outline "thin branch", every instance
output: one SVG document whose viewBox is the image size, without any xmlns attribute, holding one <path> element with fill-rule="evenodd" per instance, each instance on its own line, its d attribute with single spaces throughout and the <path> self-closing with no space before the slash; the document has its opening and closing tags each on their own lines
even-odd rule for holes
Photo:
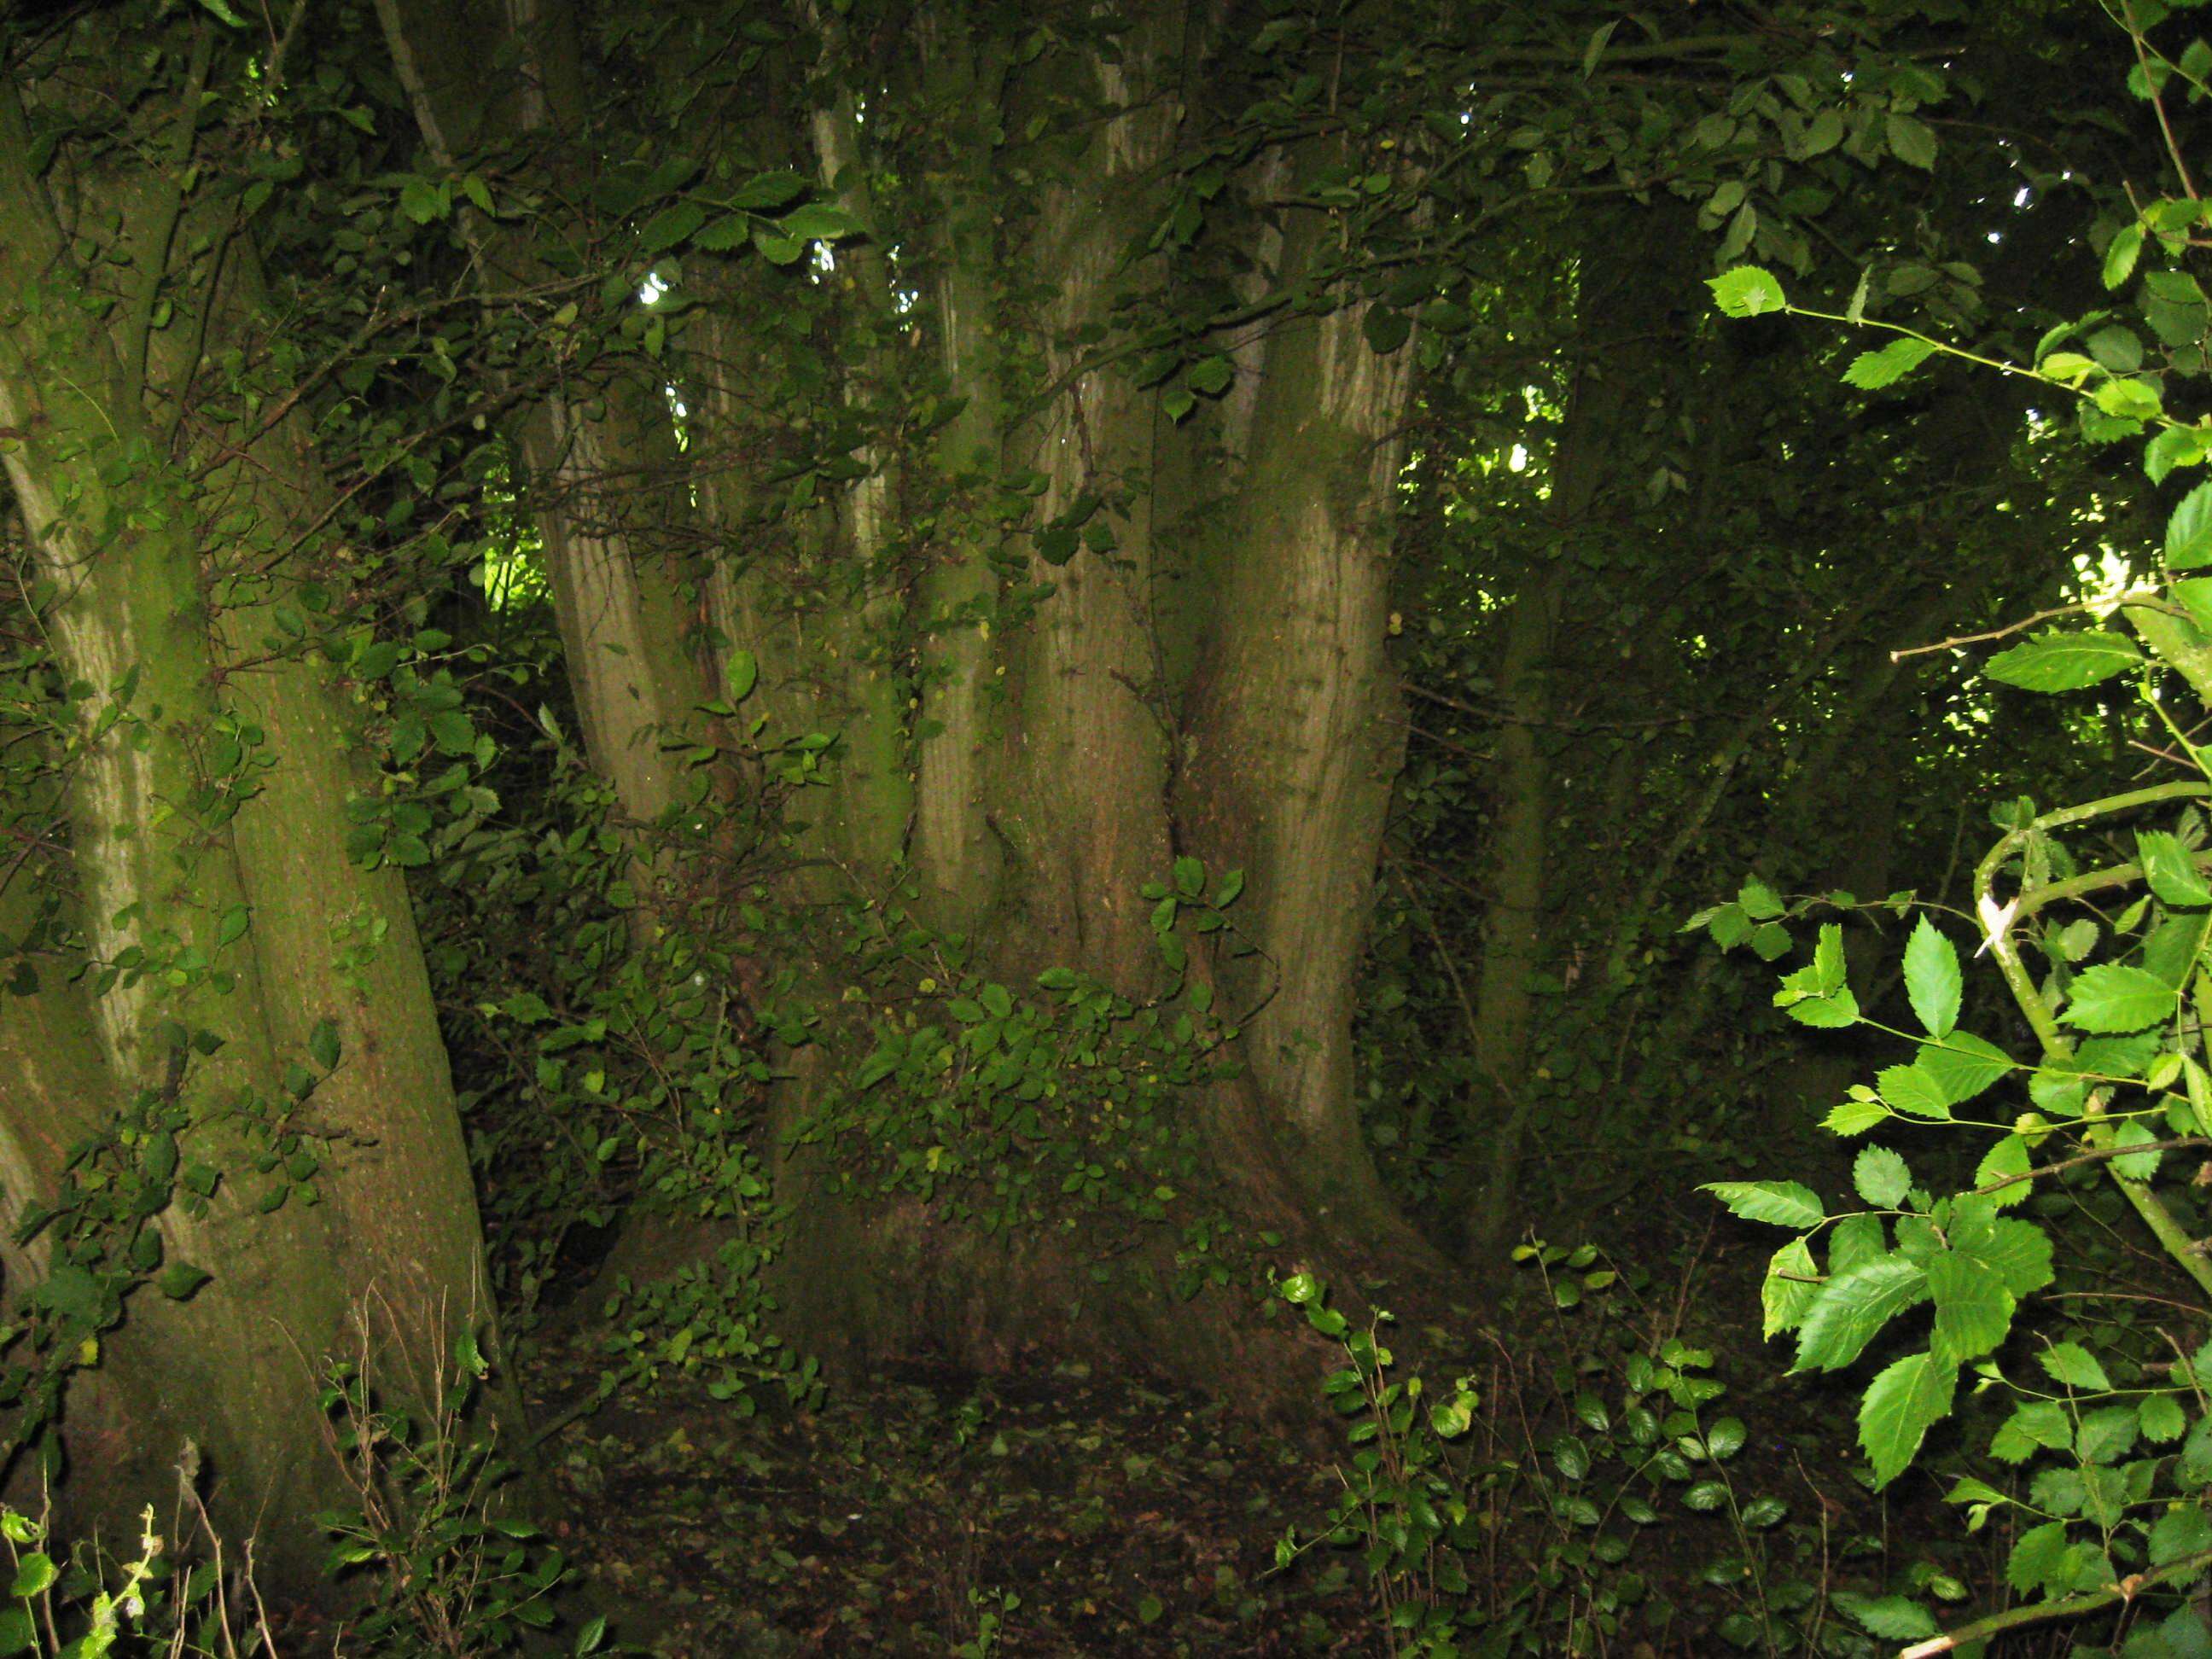
<svg viewBox="0 0 2212 1659">
<path fill-rule="evenodd" d="M 2212 1139 L 2203 1136 L 2187 1136 L 2161 1140 L 2097 1147 L 2027 1171 L 2003 1176 L 1975 1190 L 1975 1195 L 1984 1195 L 2021 1182 L 2036 1180 L 2073 1168 L 2137 1153 L 2157 1153 L 2171 1151 L 2212 1146 Z"/>
<path fill-rule="evenodd" d="M 1898 1659 L 1929 1659 L 2019 1628 L 2080 1616 L 2118 1602 L 2131 1601 L 2144 1589 L 2186 1578 L 2212 1565 L 2212 1551 L 2201 1552 L 2124 1578 L 2100 1589 L 2059 1600 L 2010 1608 L 1903 1649 Z"/>
<path fill-rule="evenodd" d="M 1923 646 L 1893 650 L 1889 653 L 1891 661 L 1895 662 L 1911 657 L 1953 649 L 1967 645 L 1986 642 L 2014 635 L 2042 623 L 2065 616 L 2093 611 L 2096 606 L 2084 601 L 2038 611 L 2023 619 L 1994 629 L 1951 637 Z"/>
</svg>

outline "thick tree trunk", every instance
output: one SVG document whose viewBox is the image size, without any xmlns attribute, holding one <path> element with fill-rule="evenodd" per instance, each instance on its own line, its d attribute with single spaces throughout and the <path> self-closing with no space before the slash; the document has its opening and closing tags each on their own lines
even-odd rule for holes
<svg viewBox="0 0 2212 1659">
<path fill-rule="evenodd" d="M 58 679 L 76 688 L 54 711 L 69 762 L 59 818 L 71 850 L 65 865 L 12 866 L 0 911 L 63 917 L 25 960 L 36 981 L 21 998 L 0 993 L 0 1176 L 12 1208 L 55 1202 L 67 1143 L 104 1142 L 103 1161 L 159 1233 L 165 1259 L 213 1275 L 187 1304 L 136 1281 L 100 1361 L 108 1413 L 88 1413 L 65 1502 L 114 1517 L 161 1493 L 139 1483 L 191 1439 L 212 1480 L 216 1514 L 257 1546 L 272 1586 L 313 1583 L 325 1549 L 311 1516 L 335 1495 L 315 1376 L 366 1297 L 391 1316 L 392 1355 L 442 1365 L 456 1329 L 488 1327 L 479 1231 L 444 1055 L 398 872 L 363 872 L 343 852 L 347 802 L 365 791 L 356 726 L 328 672 L 283 646 L 275 615 L 331 504 L 297 421 L 215 436 L 194 469 L 167 449 L 196 371 L 193 344 L 253 343 L 254 269 L 249 250 L 196 237 L 197 264 L 175 272 L 176 309 L 206 308 L 154 338 L 143 307 L 117 307 L 112 329 L 83 303 L 100 278 L 73 258 L 44 184 L 28 172 L 27 118 L 16 87 L 0 83 L 0 419 L 7 470 L 39 569 L 54 582 L 44 611 Z M 86 172 L 70 180 L 80 198 L 108 207 L 145 289 L 164 273 L 182 187 L 173 174 Z M 93 1201 L 50 1224 L 43 1265 L 51 1285 L 137 1224 Z M 182 172 L 202 90 L 196 78 L 181 102 L 184 142 L 146 144 Z M 428 1382 L 388 1365 L 394 1389 Z"/>
<path fill-rule="evenodd" d="M 1214 1387 L 1236 1381 L 1239 1340 L 1177 1341 L 1190 1316 L 1164 1285 L 1206 1266 L 1208 1230 L 1273 1234 L 1317 1259 L 1355 1239 L 1402 1263 L 1425 1258 L 1387 1200 L 1362 1145 L 1350 1089 L 1351 1001 L 1401 728 L 1385 647 L 1395 493 L 1413 349 L 1378 356 L 1362 337 L 1363 307 L 1316 301 L 1246 354 L 1235 466 L 1218 477 L 1238 524 L 1196 564 L 1159 546 L 1159 455 L 1188 447 L 1104 344 L 1160 301 L 1172 256 L 1152 243 L 1208 20 L 1166 3 L 1085 23 L 1038 57 L 969 8 L 921 13 L 899 77 L 923 92 L 907 154 L 878 172 L 862 143 L 897 124 L 857 121 L 837 88 L 869 82 L 825 18 L 821 106 L 783 125 L 813 141 L 812 175 L 872 237 L 840 246 L 818 291 L 798 296 L 816 331 L 754 326 L 781 275 L 689 253 L 681 367 L 702 544 L 726 550 L 703 582 L 716 632 L 757 661 L 769 736 L 835 729 L 839 744 L 788 806 L 797 820 L 779 897 L 830 921 L 793 973 L 818 1013 L 816 1048 L 785 1054 L 772 1110 L 793 1217 L 780 1272 L 787 1308 L 816 1342 L 864 1352 L 931 1333 L 981 1360 L 1036 1334 L 1118 1354 L 1139 1346 Z M 1193 1181 L 1149 1173 L 1108 1120 L 1053 1121 L 1038 1137 L 1095 1137 L 1089 1156 L 1146 1188 L 1176 1189 L 1166 1217 L 1109 1244 L 1071 1211 L 1007 1240 L 900 1183 L 928 1149 L 824 1128 L 823 1108 L 858 1113 L 853 1077 L 885 1007 L 942 1019 L 944 962 L 1025 999 L 1040 969 L 1073 967 L 1128 1000 L 1133 1026 L 1170 982 L 1144 890 L 1185 854 L 1246 875 L 1237 920 L 1273 964 L 1254 977 L 1225 956 L 1191 966 L 1228 1008 L 1265 1000 L 1239 1043 L 1243 1079 L 1170 1097 Z M 929 414 L 925 442 L 854 444 L 862 476 L 803 511 L 769 495 L 762 459 L 792 447 L 774 392 L 790 362 L 817 375 L 828 343 L 840 371 L 828 389 L 866 433 Z M 1274 280 L 1331 294 L 1335 224 L 1325 212 L 1292 208 L 1269 267 Z M 858 974 L 842 954 L 845 929 L 926 927 L 938 957 Z M 884 225 L 866 183 L 895 177 L 909 225 Z M 640 648 L 650 664 L 682 655 L 666 632 Z M 1109 1248 L 1121 1254 L 1111 1296 L 1092 1276 Z M 1373 162 L 1318 144 L 1304 164 Z M 635 569 L 653 556 L 641 541 L 609 565 Z M 549 558 L 570 533 L 547 528 Z"/>
</svg>

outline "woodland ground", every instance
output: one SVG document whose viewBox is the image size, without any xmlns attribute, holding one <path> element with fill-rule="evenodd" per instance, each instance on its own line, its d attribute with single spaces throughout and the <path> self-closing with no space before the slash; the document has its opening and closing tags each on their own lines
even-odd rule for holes
<svg viewBox="0 0 2212 1659">
<path fill-rule="evenodd" d="M 818 1410 L 749 1417 L 683 1385 L 611 1404 L 555 1436 L 546 1457 L 556 1513 L 548 1524 L 628 1641 L 673 1659 L 730 1655 L 1100 1656 L 1360 1654 L 1386 1651 L 1354 1553 L 1322 1545 L 1278 1573 L 1273 1550 L 1289 1527 L 1310 1538 L 1338 1493 L 1342 1441 L 1286 1439 L 1193 1395 L 1034 1356 L 991 1378 L 919 1358 L 832 1390 Z M 1760 1536 L 1762 1577 L 1874 1591 L 1927 1573 L 1890 1547 L 1906 1537 L 1970 1548 L 1932 1484 L 1878 1501 L 1849 1479 L 1833 1390 L 1780 1378 L 1755 1350 L 1760 1241 L 1728 1224 L 1693 1236 L 1686 1212 L 1656 1224 L 1638 1254 L 1662 1268 L 1645 1302 L 1649 1317 L 1715 1346 L 1731 1392 L 1718 1404 L 1751 1423 L 1751 1440 L 1729 1471 L 1744 1501 L 1770 1492 L 1790 1504 L 1789 1521 Z M 1753 1595 L 1729 1528 L 1662 1500 L 1662 1522 L 1638 1533 L 1632 1558 L 1598 1574 L 1643 1573 L 1652 1593 L 1603 1651 L 1638 1656 L 1730 1652 L 1715 1626 Z M 1541 1465 L 1557 1422 L 1537 1371 L 1571 1351 L 1576 1327 L 1526 1295 L 1508 1303 L 1488 1360 L 1475 1359 L 1498 1432 L 1474 1462 L 1496 1493 L 1528 1491 L 1510 1468 Z M 1557 1610 L 1569 1601 L 1571 1534 L 1502 1503 L 1492 1579 L 1474 1593 L 1493 1605 L 1541 1591 Z M 550 1419 L 595 1369 L 588 1350 L 553 1341 L 537 1351 L 523 1380 L 535 1414 Z M 1954 1557 L 1944 1569 L 1987 1583 L 1997 1563 Z M 1516 1387 L 1494 1357 L 1509 1352 L 1534 1363 Z"/>
</svg>

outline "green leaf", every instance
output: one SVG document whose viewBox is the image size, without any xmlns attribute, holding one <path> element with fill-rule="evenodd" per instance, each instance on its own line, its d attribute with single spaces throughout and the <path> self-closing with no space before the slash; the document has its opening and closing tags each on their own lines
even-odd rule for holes
<svg viewBox="0 0 2212 1659">
<path fill-rule="evenodd" d="M 1806 1240 L 1801 1237 L 1792 1240 L 1774 1254 L 1762 1285 L 1763 1340 L 1797 1328 L 1819 1290 L 1819 1271 Z"/>
<path fill-rule="evenodd" d="M 2169 516 L 2165 534 L 2164 557 L 2170 570 L 2192 569 L 2212 562 L 2212 481 L 2197 485 L 2185 495 Z"/>
<path fill-rule="evenodd" d="M 2071 999 L 2062 1018 L 2067 1024 L 2090 1032 L 2111 1033 L 2139 1031 L 2166 1022 L 2174 1014 L 2178 994 L 2173 987 L 2139 967 L 2106 963 L 2086 970 L 2073 981 Z"/>
<path fill-rule="evenodd" d="M 1954 1029 L 1937 1042 L 1923 1045 L 1913 1066 L 1934 1083 L 1946 1103 L 1954 1107 L 1972 1099 L 2015 1068 L 2009 1056 L 1985 1039 Z"/>
<path fill-rule="evenodd" d="M 1903 1255 L 1892 1255 L 1833 1276 L 1822 1287 L 1805 1316 L 1794 1370 L 1839 1369 L 1853 1362 L 1891 1317 L 1927 1298 L 1929 1292 L 1925 1272 Z"/>
<path fill-rule="evenodd" d="M 218 925 L 216 942 L 218 948 L 227 945 L 244 935 L 250 924 L 250 915 L 246 905 L 240 903 L 230 906 L 223 914 Z"/>
<path fill-rule="evenodd" d="M 1986 1188 L 2006 1177 L 2025 1175 L 2031 1167 L 2031 1152 L 2025 1137 L 2014 1133 L 2003 1137 L 1993 1144 L 1978 1165 L 1972 1183 L 1977 1188 Z M 2032 1194 L 2032 1183 L 2020 1180 L 2000 1188 L 1990 1197 L 1999 1206 L 2021 1203 Z"/>
<path fill-rule="evenodd" d="M 705 209 L 697 203 L 687 201 L 676 204 L 657 213 L 641 229 L 639 235 L 639 253 L 647 259 L 689 239 L 708 218 Z"/>
<path fill-rule="evenodd" d="M 1904 957 L 1904 976 L 1908 996 L 1917 1018 L 1931 1036 L 1942 1038 L 1954 1028 L 1960 1009 L 1963 980 L 1956 949 L 1924 915 L 1920 917 L 1906 945 Z"/>
<path fill-rule="evenodd" d="M 2075 1389 L 2094 1391 L 2107 1391 L 2112 1387 L 2100 1362 L 2085 1348 L 2074 1342 L 2057 1344 L 2038 1356 L 2043 1369 L 2057 1382 Z"/>
<path fill-rule="evenodd" d="M 2146 1396 L 2139 1404 L 2138 1419 L 2143 1437 L 2156 1443 L 2167 1443 L 2180 1438 L 2187 1429 L 2187 1420 L 2183 1407 L 2172 1394 L 2160 1393 Z"/>
<path fill-rule="evenodd" d="M 1940 1250 L 1929 1259 L 1924 1267 L 1935 1309 L 1933 1350 L 1953 1365 L 1995 1350 L 2008 1333 L 2017 1303 L 1991 1267 L 1976 1257 L 1958 1250 Z"/>
<path fill-rule="evenodd" d="M 41 1551 L 25 1554 L 17 1564 L 9 1593 L 11 1598 L 21 1600 L 38 1597 L 52 1588 L 59 1577 L 58 1568 L 50 1557 Z"/>
<path fill-rule="evenodd" d="M 1887 1642 L 1906 1642 L 1935 1636 L 1940 1629 L 1933 1614 L 1924 1607 L 1899 1594 L 1874 1596 L 1850 1591 L 1838 1591 L 1832 1597 L 1834 1604 L 1873 1635 Z"/>
<path fill-rule="evenodd" d="M 2212 1549 L 2212 1519 L 2199 1504 L 2191 1503 L 2172 1507 L 2153 1523 L 2148 1538 L 2149 1557 L 2152 1565 L 2162 1565 Z"/>
<path fill-rule="evenodd" d="M 758 665 L 756 654 L 750 649 L 740 647 L 731 652 L 726 668 L 726 694 L 730 702 L 742 702 L 757 684 Z"/>
<path fill-rule="evenodd" d="M 1863 1265 L 1884 1259 L 1888 1252 L 1886 1233 L 1881 1217 L 1862 1212 L 1842 1218 L 1829 1234 L 1829 1272 L 1832 1276 L 1845 1274 Z"/>
<path fill-rule="evenodd" d="M 2144 232 L 2141 223 L 2130 223 L 2116 233 L 2108 246 L 2102 267 L 2102 279 L 2106 289 L 2117 289 L 2125 283 L 2135 269 L 2144 240 Z"/>
<path fill-rule="evenodd" d="M 1815 1194 L 1798 1182 L 1766 1181 L 1705 1183 L 1698 1189 L 1714 1194 L 1734 1213 L 1745 1218 L 1798 1228 L 1814 1228 L 1826 1219 L 1826 1212 Z"/>
<path fill-rule="evenodd" d="M 1860 1197 L 1869 1204 L 1883 1208 L 1894 1208 L 1901 1205 L 1912 1183 L 1909 1168 L 1903 1156 L 1887 1147 L 1869 1146 L 1860 1152 L 1853 1165 L 1853 1184 Z"/>
<path fill-rule="evenodd" d="M 2029 690 L 2048 692 L 2076 690 L 2095 684 L 2142 662 L 2142 654 L 2132 641 L 2119 635 L 2100 629 L 2069 633 L 2048 632 L 1993 657 L 1984 669 L 1989 678 Z"/>
<path fill-rule="evenodd" d="M 1878 1074 L 1876 1083 L 1882 1098 L 1895 1110 L 1905 1115 L 1937 1121 L 1949 1121 L 1953 1115 L 1944 1090 L 1936 1077 L 1923 1065 L 1917 1064 L 1888 1066 Z"/>
<path fill-rule="evenodd" d="M 1891 153 L 1902 161 L 1924 170 L 1933 170 L 1936 152 L 1936 138 L 1932 128 L 1911 115 L 1892 112 L 1886 118 L 1885 131 Z"/>
<path fill-rule="evenodd" d="M 160 1291 L 171 1299 L 180 1301 L 188 1299 L 213 1277 L 210 1273 L 192 1264 L 179 1261 L 172 1262 L 162 1269 L 155 1281 Z"/>
<path fill-rule="evenodd" d="M 1396 350 L 1411 336 L 1411 321 L 1404 313 L 1377 302 L 1369 307 L 1362 320 L 1363 334 L 1370 349 L 1378 355 L 1387 355 Z"/>
<path fill-rule="evenodd" d="M 2160 1151 L 2151 1150 L 2118 1156 L 2112 1160 L 2113 1170 L 2122 1177 L 2138 1182 L 2147 1182 L 2154 1178 L 2163 1155 Z M 2157 1138 L 2151 1128 L 2138 1120 L 2130 1120 L 2119 1125 L 2114 1133 L 2114 1145 L 2154 1146 Z"/>
<path fill-rule="evenodd" d="M 1778 280 L 1762 268 L 1747 265 L 1735 268 L 1708 281 L 1717 307 L 1724 315 L 1733 318 L 1746 318 L 1785 310 L 1788 305 Z"/>
<path fill-rule="evenodd" d="M 1896 383 L 1937 349 L 1931 341 L 1909 336 L 1898 337 L 1881 349 L 1859 354 L 1846 369 L 1842 378 L 1845 384 L 1864 390 L 1880 390 Z"/>
<path fill-rule="evenodd" d="M 341 1044 L 335 1020 L 326 1018 L 317 1022 L 309 1035 L 307 1045 L 312 1059 L 326 1072 L 333 1070 L 337 1064 L 341 1052 Z"/>
<path fill-rule="evenodd" d="M 1873 1465 L 1876 1491 L 1887 1486 L 1911 1464 L 1929 1428 L 1948 1413 L 1956 1383 L 1956 1366 L 1939 1361 L 1933 1353 L 1921 1352 L 1897 1361 L 1879 1374 L 1867 1389 L 1858 1414 L 1859 1442 Z"/>
<path fill-rule="evenodd" d="M 2212 907 L 2212 886 L 2208 886 L 2187 848 L 2174 836 L 2165 831 L 2137 830 L 2136 835 L 2138 854 L 2152 890 L 2166 904 L 2188 908 Z"/>
<path fill-rule="evenodd" d="M 2066 1522 L 2056 1519 L 2035 1526 L 2020 1534 L 2008 1556 L 2006 1569 L 2006 1580 L 2016 1592 L 2025 1595 L 2048 1587 L 2066 1588 L 2058 1581 L 2065 1576 L 2069 1553 Z"/>
<path fill-rule="evenodd" d="M 1831 1109 L 1822 1121 L 1822 1127 L 1840 1137 L 1848 1138 L 1865 1132 L 1891 1116 L 1888 1108 L 1878 1099 L 1851 1098 L 1841 1103 Z"/>
</svg>

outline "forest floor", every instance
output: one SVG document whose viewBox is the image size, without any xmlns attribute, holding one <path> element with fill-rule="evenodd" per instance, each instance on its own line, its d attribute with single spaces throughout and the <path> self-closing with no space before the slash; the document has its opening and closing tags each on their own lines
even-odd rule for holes
<svg viewBox="0 0 2212 1659">
<path fill-rule="evenodd" d="M 921 1360 L 833 1393 L 817 1411 L 739 1419 L 726 1404 L 673 1392 L 644 1409 L 614 1403 L 560 1435 L 550 1450 L 550 1476 L 568 1513 L 550 1531 L 590 1577 L 621 1638 L 673 1659 L 742 1655 L 1031 1656 L 1308 1655 L 1367 1650 L 1372 1637 L 1369 1603 L 1343 1553 L 1327 1550 L 1275 1573 L 1273 1547 L 1292 1524 L 1309 1536 L 1340 1489 L 1329 1465 L 1201 1401 L 1041 1358 L 1033 1368 L 983 1380 Z"/>
<path fill-rule="evenodd" d="M 1277 1572 L 1274 1549 L 1289 1528 L 1312 1539 L 1343 1489 L 1334 1466 L 1351 1449 L 1289 1442 L 1200 1399 L 1041 1357 L 991 1379 L 916 1360 L 833 1391 L 817 1410 L 744 1417 L 700 1391 L 617 1401 L 557 1434 L 546 1450 L 559 1518 L 550 1528 L 613 1619 L 615 1638 L 669 1659 L 870 1654 L 969 1659 L 1365 1654 L 1387 1650 L 1357 1556 L 1322 1544 Z M 1747 1447 L 1732 1468 L 1735 1505 L 1772 1492 L 1785 1519 L 1753 1534 L 1674 1488 L 1654 1494 L 1661 1516 L 1630 1531 L 1633 1560 L 1589 1555 L 1592 1534 L 1564 1517 L 1565 1486 L 1547 1479 L 1563 1416 L 1539 1407 L 1563 1354 L 1556 1309 L 1524 1307 L 1526 1331 L 1490 1345 L 1502 1358 L 1486 1378 L 1487 1444 L 1468 1449 L 1490 1494 L 1496 1583 L 1474 1593 L 1494 1603 L 1545 1601 L 1535 1652 L 1597 1591 L 1635 1576 L 1645 1585 L 1599 1650 L 1639 1658 L 1744 1650 L 1717 1633 L 1765 1601 L 1790 1639 L 1751 1641 L 1748 1651 L 1790 1651 L 1838 1618 L 1829 1591 L 1903 1588 L 1888 1542 L 1897 1516 L 1844 1477 L 1833 1403 L 1778 1382 L 1751 1328 L 1718 1366 L 1735 1382 L 1724 1405 L 1752 1420 Z M 1703 1308 L 1749 1306 L 1763 1256 L 1708 1243 L 1698 1286 Z M 554 1346 L 538 1352 L 524 1381 L 541 1416 L 594 1369 L 591 1353 Z M 1923 1536 L 1957 1537 L 1932 1490 L 1919 1496 Z"/>
</svg>

